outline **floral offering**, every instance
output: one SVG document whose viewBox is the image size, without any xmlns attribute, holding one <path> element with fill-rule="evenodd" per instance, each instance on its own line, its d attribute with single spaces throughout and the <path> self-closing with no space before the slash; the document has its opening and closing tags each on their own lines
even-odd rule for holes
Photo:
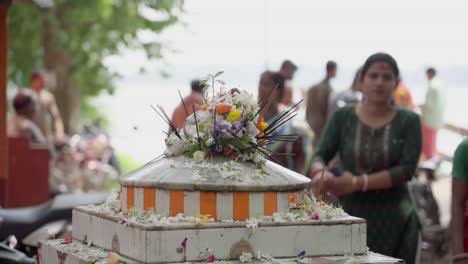
<svg viewBox="0 0 468 264">
<path fill-rule="evenodd" d="M 206 159 L 218 156 L 224 156 L 239 161 L 246 161 L 256 163 L 260 168 L 264 161 L 263 157 L 272 158 L 271 152 L 267 147 L 272 141 L 283 140 L 295 140 L 295 135 L 276 135 L 275 130 L 290 119 L 296 108 L 285 111 L 275 120 L 270 124 L 265 123 L 262 111 L 252 94 L 246 91 L 235 88 L 227 88 L 224 82 L 216 79 L 222 72 L 213 75 L 209 75 L 203 82 L 205 86 L 204 99 L 204 104 L 198 106 L 198 110 L 193 109 L 193 114 L 189 115 L 185 121 L 184 128 L 180 130 L 175 129 L 170 120 L 161 107 L 156 111 L 169 125 L 172 129 L 166 140 L 167 149 L 164 154 L 166 157 L 184 155 L 200 162 Z M 221 86 L 215 88 L 215 82 Z M 212 85 L 206 85 L 209 81 Z"/>
</svg>

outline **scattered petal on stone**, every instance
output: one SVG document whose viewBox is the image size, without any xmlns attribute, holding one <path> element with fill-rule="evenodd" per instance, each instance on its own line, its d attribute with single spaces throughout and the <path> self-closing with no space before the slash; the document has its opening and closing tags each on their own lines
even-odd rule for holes
<svg viewBox="0 0 468 264">
<path fill-rule="evenodd" d="M 306 253 L 305 250 L 301 251 L 297 256 L 297 257 L 302 258 L 304 258 Z"/>
<path fill-rule="evenodd" d="M 258 223 L 259 223 L 258 219 L 251 217 L 253 218 L 247 219 L 246 220 L 247 224 L 246 225 L 247 228 L 251 228 L 254 229 L 258 227 Z"/>
<path fill-rule="evenodd" d="M 320 218 L 317 212 L 316 212 L 313 217 L 314 220 L 320 220 Z"/>
<path fill-rule="evenodd" d="M 69 237 L 64 238 L 62 242 L 62 244 L 69 244 L 73 242 L 73 239 L 70 235 Z"/>
<path fill-rule="evenodd" d="M 181 244 L 181 245 L 185 250 L 187 246 L 187 240 L 189 239 L 185 238 Z"/>
<path fill-rule="evenodd" d="M 120 256 L 117 253 L 113 252 L 109 252 L 108 257 L 108 264 L 119 264 L 120 260 Z"/>
<path fill-rule="evenodd" d="M 211 262 L 215 262 L 216 261 L 216 257 L 214 255 L 210 255 L 212 256 L 209 256 L 208 261 Z"/>
</svg>

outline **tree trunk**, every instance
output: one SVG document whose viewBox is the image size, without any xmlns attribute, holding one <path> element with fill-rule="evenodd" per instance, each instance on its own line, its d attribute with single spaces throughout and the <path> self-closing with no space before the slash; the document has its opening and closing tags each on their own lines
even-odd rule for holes
<svg viewBox="0 0 468 264">
<path fill-rule="evenodd" d="M 79 128 L 80 116 L 80 100 L 79 91 L 75 84 L 75 80 L 71 73 L 70 69 L 72 64 L 72 57 L 66 49 L 57 46 L 55 40 L 55 31 L 47 15 L 45 15 L 43 21 L 43 36 L 44 58 L 44 64 L 47 71 L 53 74 L 56 84 L 54 92 L 56 100 L 64 125 L 65 131 L 68 135 L 77 132 Z"/>
<path fill-rule="evenodd" d="M 66 51 L 63 50 L 59 51 L 59 55 L 55 60 L 56 65 L 53 71 L 57 84 L 54 93 L 56 98 L 57 104 L 63 119 L 65 131 L 68 134 L 72 134 L 78 131 L 80 118 L 80 98 L 78 89 L 75 84 L 75 82 L 69 71 L 71 64 Z"/>
</svg>

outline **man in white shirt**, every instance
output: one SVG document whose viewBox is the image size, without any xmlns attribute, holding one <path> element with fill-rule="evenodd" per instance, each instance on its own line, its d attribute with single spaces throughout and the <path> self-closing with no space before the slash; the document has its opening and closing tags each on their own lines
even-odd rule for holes
<svg viewBox="0 0 468 264">
<path fill-rule="evenodd" d="M 431 159 L 437 156 L 437 131 L 444 126 L 444 118 L 447 102 L 446 91 L 441 82 L 436 76 L 436 70 L 432 67 L 427 69 L 426 73 L 428 80 L 428 88 L 424 105 L 421 106 L 422 114 L 422 121 L 423 141 L 422 152 L 425 159 Z"/>
</svg>

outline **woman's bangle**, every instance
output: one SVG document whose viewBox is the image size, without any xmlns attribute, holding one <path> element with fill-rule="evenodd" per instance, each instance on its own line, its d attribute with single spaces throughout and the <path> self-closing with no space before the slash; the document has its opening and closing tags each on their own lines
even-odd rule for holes
<svg viewBox="0 0 468 264">
<path fill-rule="evenodd" d="M 356 188 L 356 186 L 358 183 L 358 177 L 353 176 L 352 179 L 351 185 L 353 189 L 353 192 L 357 190 L 359 187 L 358 185 Z"/>
<path fill-rule="evenodd" d="M 364 181 L 362 190 L 363 192 L 367 191 L 368 185 L 368 176 L 367 174 L 363 174 L 362 176 Z"/>
</svg>

